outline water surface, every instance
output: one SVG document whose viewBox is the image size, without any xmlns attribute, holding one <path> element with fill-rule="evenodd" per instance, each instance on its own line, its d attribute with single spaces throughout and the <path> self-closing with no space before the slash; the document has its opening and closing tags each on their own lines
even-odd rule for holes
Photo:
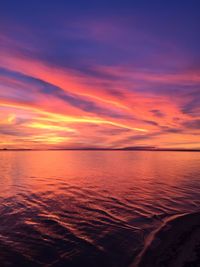
<svg viewBox="0 0 200 267">
<path fill-rule="evenodd" d="M 8 151 L 1 151 L 0 157 L 0 266 L 36 267 L 40 266 L 97 267 L 124 267 L 129 265 L 142 248 L 146 236 L 158 227 L 164 218 L 174 215 L 199 211 L 200 203 L 200 153 L 194 152 L 154 152 L 132 151 Z"/>
</svg>

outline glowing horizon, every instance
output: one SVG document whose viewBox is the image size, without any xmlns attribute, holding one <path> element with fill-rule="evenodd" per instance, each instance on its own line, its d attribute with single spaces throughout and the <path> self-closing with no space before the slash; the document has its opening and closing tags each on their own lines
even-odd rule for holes
<svg viewBox="0 0 200 267">
<path fill-rule="evenodd" d="M 175 148 L 200 149 L 200 72 L 198 59 L 200 40 L 195 36 L 199 24 L 197 8 L 191 3 L 173 4 L 163 5 L 142 1 L 136 4 L 129 1 L 119 4 L 114 1 L 107 2 L 103 1 L 99 5 L 86 0 L 84 5 L 79 1 L 75 4 L 62 1 L 58 4 L 50 0 L 47 4 L 36 1 L 20 5 L 18 1 L 13 1 L 11 6 L 7 3 L 2 3 L 0 10 L 1 21 L 0 38 L 0 148 L 116 148 L 140 146 L 152 146 L 160 148 Z"/>
</svg>

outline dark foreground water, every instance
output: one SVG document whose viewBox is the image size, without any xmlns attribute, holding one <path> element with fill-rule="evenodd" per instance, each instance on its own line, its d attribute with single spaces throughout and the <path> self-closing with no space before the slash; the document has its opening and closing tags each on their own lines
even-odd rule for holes
<svg viewBox="0 0 200 267">
<path fill-rule="evenodd" d="M 12 152 L 0 152 L 0 266 L 24 267 L 39 266 L 52 267 L 56 266 L 75 267 L 127 267 L 142 248 L 146 236 L 158 227 L 163 218 L 173 215 L 200 211 L 200 153 L 190 152 L 170 152 L 80 151 L 24 151 Z"/>
</svg>

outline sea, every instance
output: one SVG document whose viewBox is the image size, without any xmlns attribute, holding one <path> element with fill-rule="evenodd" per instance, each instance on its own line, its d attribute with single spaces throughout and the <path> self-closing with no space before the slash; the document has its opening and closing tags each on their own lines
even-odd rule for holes
<svg viewBox="0 0 200 267">
<path fill-rule="evenodd" d="M 200 152 L 150 151 L 66 151 L 0 151 L 0 267 L 7 267 L 107 267 L 129 267 L 143 248 L 146 239 L 161 223 L 165 219 L 171 216 L 200 211 Z"/>
</svg>

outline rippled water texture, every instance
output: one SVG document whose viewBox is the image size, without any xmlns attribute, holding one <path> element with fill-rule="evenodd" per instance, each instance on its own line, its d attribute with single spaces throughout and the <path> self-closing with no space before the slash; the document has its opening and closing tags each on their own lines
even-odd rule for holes
<svg viewBox="0 0 200 267">
<path fill-rule="evenodd" d="M 200 206 L 200 153 L 190 152 L 167 152 L 83 151 L 6 151 L 0 153 L 0 266 L 28 267 L 35 266 L 52 266 L 123 267 L 128 266 L 135 256 L 141 249 L 146 236 L 159 225 L 161 220 L 165 217 L 186 212 L 198 211 Z"/>
</svg>

